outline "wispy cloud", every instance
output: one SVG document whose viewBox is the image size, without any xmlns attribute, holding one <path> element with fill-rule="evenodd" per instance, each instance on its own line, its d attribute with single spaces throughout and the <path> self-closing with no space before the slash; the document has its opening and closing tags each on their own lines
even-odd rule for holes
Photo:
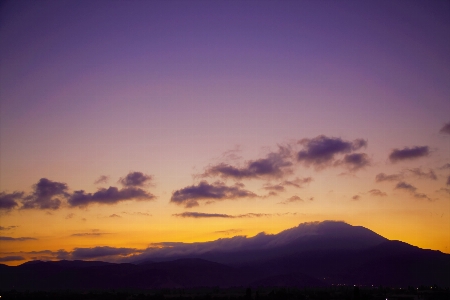
<svg viewBox="0 0 450 300">
<path fill-rule="evenodd" d="M 415 168 L 411 169 L 408 169 L 409 172 L 416 177 L 421 178 L 429 179 L 433 180 L 437 180 L 437 177 L 434 171 L 431 169 L 430 168 L 428 172 L 421 171 L 423 170 L 420 168 Z"/>
<path fill-rule="evenodd" d="M 369 191 L 368 192 L 368 193 L 374 196 L 377 196 L 384 197 L 388 195 L 386 193 L 381 191 L 378 189 L 373 189 Z"/>
<path fill-rule="evenodd" d="M 439 132 L 442 133 L 446 134 L 450 134 L 450 122 L 447 123 L 441 128 Z"/>
<path fill-rule="evenodd" d="M 0 262 L 5 262 L 18 261 L 22 261 L 26 259 L 22 256 L 18 256 L 14 255 L 16 256 L 10 256 L 0 257 Z"/>
<path fill-rule="evenodd" d="M 0 241 L 21 241 L 19 242 L 26 241 L 37 240 L 36 238 L 28 237 L 19 237 L 17 238 L 4 236 L 0 236 Z"/>
<path fill-rule="evenodd" d="M 384 173 L 380 173 L 376 175 L 375 180 L 376 182 L 391 181 L 400 181 L 403 177 L 403 175 L 401 174 L 395 174 L 387 175 Z"/>
<path fill-rule="evenodd" d="M 103 175 L 102 174 L 99 178 L 94 181 L 94 184 L 107 184 L 109 180 L 109 176 Z"/>
<path fill-rule="evenodd" d="M 277 203 L 280 204 L 287 204 L 295 202 L 303 202 L 303 198 L 302 200 L 299 196 L 295 195 L 293 196 L 292 196 L 284 201 Z"/>
</svg>

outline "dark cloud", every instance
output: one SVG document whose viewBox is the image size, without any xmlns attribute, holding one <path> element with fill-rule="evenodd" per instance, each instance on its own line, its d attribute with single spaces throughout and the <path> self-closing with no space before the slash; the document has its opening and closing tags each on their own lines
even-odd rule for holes
<svg viewBox="0 0 450 300">
<path fill-rule="evenodd" d="M 393 163 L 404 160 L 409 160 L 427 156 L 429 155 L 429 147 L 427 146 L 417 146 L 410 148 L 406 147 L 403 149 L 394 149 L 389 156 L 390 161 Z"/>
<path fill-rule="evenodd" d="M 12 225 L 14 226 L 9 226 L 3 227 L 5 226 L 0 226 L 0 230 L 6 230 L 4 231 L 8 230 L 12 230 L 18 227 L 19 226 Z"/>
<path fill-rule="evenodd" d="M 279 178 L 292 173 L 291 167 L 293 164 L 291 161 L 291 148 L 279 146 L 279 151 L 270 153 L 263 159 L 254 160 L 246 162 L 245 167 L 238 167 L 232 166 L 226 163 L 221 163 L 217 165 L 209 167 L 202 176 L 204 177 L 215 176 L 220 176 L 223 178 L 246 179 L 259 178 Z"/>
<path fill-rule="evenodd" d="M 36 238 L 28 237 L 22 237 L 16 238 L 4 236 L 0 236 L 0 241 L 24 241 L 37 240 Z"/>
<path fill-rule="evenodd" d="M 32 194 L 28 196 L 23 199 L 23 209 L 50 209 L 57 210 L 61 205 L 62 201 L 55 196 L 66 198 L 70 195 L 67 193 L 68 189 L 67 184 L 59 182 L 55 182 L 50 180 L 46 178 L 41 178 L 38 183 L 33 186 L 34 190 Z"/>
<path fill-rule="evenodd" d="M 141 187 L 148 183 L 152 180 L 152 176 L 143 174 L 142 172 L 131 172 L 124 178 L 120 178 L 119 182 L 126 187 Z"/>
<path fill-rule="evenodd" d="M 122 201 L 135 200 L 151 200 L 155 199 L 155 196 L 139 188 L 131 187 L 124 188 L 119 190 L 118 188 L 114 187 L 110 187 L 107 189 L 103 188 L 94 193 L 86 193 L 84 190 L 76 191 L 72 194 L 68 200 L 69 205 L 73 207 L 77 206 L 82 207 L 95 203 L 102 204 L 115 204 Z"/>
<path fill-rule="evenodd" d="M 22 256 L 8 256 L 4 257 L 0 257 L 0 262 L 4 262 L 19 261 L 25 260 L 26 259 Z"/>
<path fill-rule="evenodd" d="M 377 196 L 384 197 L 388 195 L 386 193 L 381 191 L 378 189 L 373 189 L 367 192 L 370 192 L 368 193 L 374 196 Z"/>
<path fill-rule="evenodd" d="M 21 200 L 24 194 L 23 192 L 16 192 L 10 193 L 0 192 L 0 212 L 1 210 L 6 211 L 8 211 L 18 206 L 18 204 L 16 200 Z"/>
<path fill-rule="evenodd" d="M 361 199 L 362 198 L 358 195 L 354 195 L 352 198 L 352 200 L 355 200 L 356 201 Z"/>
<path fill-rule="evenodd" d="M 336 155 L 341 154 L 349 153 L 351 152 L 367 146 L 367 141 L 361 139 L 357 139 L 352 142 L 342 140 L 341 138 L 327 137 L 322 135 L 312 139 L 304 139 L 299 142 L 305 148 L 297 153 L 297 160 L 308 166 L 312 165 L 317 169 L 321 169 L 330 165 L 331 165 L 334 160 Z"/>
<path fill-rule="evenodd" d="M 101 175 L 103 176 L 101 176 L 96 180 L 95 180 L 94 184 L 107 184 L 109 179 L 109 176 Z"/>
<path fill-rule="evenodd" d="M 302 200 L 299 196 L 295 195 L 289 198 L 284 201 L 277 203 L 280 204 L 286 204 L 294 202 L 303 202 L 303 198 Z"/>
<path fill-rule="evenodd" d="M 419 178 L 424 178 L 433 180 L 437 180 L 437 176 L 436 175 L 432 169 L 429 170 L 429 172 L 425 172 L 423 171 L 419 168 L 415 168 L 413 169 L 408 169 L 409 173 L 410 172 L 415 176 Z"/>
<path fill-rule="evenodd" d="M 397 181 L 401 180 L 403 176 L 401 174 L 397 174 L 387 175 L 384 173 L 380 173 L 376 175 L 375 180 L 376 182 L 389 181 Z"/>
<path fill-rule="evenodd" d="M 342 165 L 344 166 L 351 171 L 356 171 L 371 165 L 371 161 L 369 157 L 366 153 L 354 153 L 350 154 L 346 154 L 343 159 L 336 162 L 335 164 L 338 165 Z"/>
<path fill-rule="evenodd" d="M 104 247 L 84 248 L 75 248 L 71 254 L 72 259 L 90 259 L 109 256 L 126 256 L 135 253 L 138 249 L 130 248 L 118 248 L 103 246 Z"/>
<path fill-rule="evenodd" d="M 415 193 L 412 195 L 416 198 L 421 199 L 425 199 L 429 201 L 431 201 L 433 200 L 426 195 L 427 194 L 419 193 Z"/>
<path fill-rule="evenodd" d="M 405 182 L 399 182 L 395 187 L 395 189 L 402 189 L 407 190 L 411 192 L 415 192 L 417 189 L 417 188 Z"/>
<path fill-rule="evenodd" d="M 175 203 L 179 205 L 185 205 L 186 208 L 198 206 L 198 200 L 210 200 L 214 201 L 221 200 L 243 198 L 250 198 L 257 197 L 257 195 L 249 191 L 241 188 L 243 186 L 227 186 L 222 182 L 217 182 L 210 184 L 205 181 L 201 181 L 198 185 L 194 185 L 186 187 L 182 189 L 175 191 L 172 196 L 170 202 Z"/>
<path fill-rule="evenodd" d="M 225 214 L 208 213 L 192 212 L 182 212 L 184 213 L 177 214 L 173 214 L 173 216 L 181 217 L 185 218 L 189 217 L 187 218 L 234 218 L 234 216 Z"/>
<path fill-rule="evenodd" d="M 450 122 L 447 123 L 441 128 L 439 132 L 441 133 L 450 134 Z"/>
</svg>

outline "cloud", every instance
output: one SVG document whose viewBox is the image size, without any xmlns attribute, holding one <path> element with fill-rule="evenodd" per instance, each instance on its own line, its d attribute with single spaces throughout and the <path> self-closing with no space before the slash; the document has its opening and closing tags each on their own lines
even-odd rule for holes
<svg viewBox="0 0 450 300">
<path fill-rule="evenodd" d="M 22 237 L 16 238 L 4 236 L 0 236 L 0 241 L 24 241 L 37 240 L 36 238 L 28 237 Z"/>
<path fill-rule="evenodd" d="M 248 161 L 244 167 L 238 167 L 232 166 L 226 163 L 221 163 L 214 166 L 208 167 L 202 176 L 204 177 L 219 176 L 223 178 L 245 179 L 264 178 L 279 178 L 292 173 L 291 167 L 293 164 L 291 161 L 291 151 L 289 147 L 285 147 L 279 146 L 278 152 L 272 152 L 267 155 L 266 158 Z"/>
<path fill-rule="evenodd" d="M 353 153 L 351 154 L 346 154 L 343 159 L 336 162 L 335 165 L 340 165 L 344 166 L 351 171 L 356 171 L 371 165 L 371 161 L 369 157 L 366 153 Z"/>
<path fill-rule="evenodd" d="M 447 123 L 441 128 L 439 132 L 441 133 L 450 134 L 450 122 Z"/>
<path fill-rule="evenodd" d="M 384 173 L 380 173 L 376 175 L 375 180 L 376 182 L 389 181 L 398 181 L 402 179 L 404 177 L 400 174 L 397 174 L 387 175 Z"/>
<path fill-rule="evenodd" d="M 120 178 L 119 182 L 126 187 L 141 187 L 148 183 L 152 180 L 152 176 L 143 174 L 142 172 L 131 172 L 124 178 Z"/>
<path fill-rule="evenodd" d="M 155 196 L 139 188 L 131 187 L 124 188 L 119 190 L 118 188 L 114 187 L 109 187 L 108 189 L 102 188 L 94 193 L 87 193 L 83 190 L 76 191 L 72 194 L 68 200 L 69 205 L 73 207 L 77 206 L 81 208 L 94 203 L 103 204 L 115 204 L 122 201 L 135 200 L 152 200 L 156 198 Z"/>
<path fill-rule="evenodd" d="M 107 184 L 109 179 L 109 176 L 102 175 L 96 180 L 95 180 L 94 184 Z"/>
<path fill-rule="evenodd" d="M 302 200 L 299 196 L 295 195 L 291 197 L 284 201 L 277 203 L 280 204 L 286 204 L 296 202 L 303 202 L 303 198 Z"/>
<path fill-rule="evenodd" d="M 113 256 L 126 256 L 131 254 L 136 253 L 137 249 L 131 248 L 118 248 L 103 246 L 104 247 L 84 248 L 75 248 L 71 254 L 72 259 L 90 259 L 102 257 Z"/>
<path fill-rule="evenodd" d="M 402 189 L 407 190 L 411 192 L 415 192 L 417 189 L 417 188 L 405 182 L 399 182 L 395 187 L 395 189 Z"/>
<path fill-rule="evenodd" d="M 432 201 L 431 197 L 430 199 L 426 194 L 421 193 L 417 193 L 417 188 L 405 182 L 400 182 L 396 185 L 395 189 L 403 189 L 411 193 L 413 196 L 414 197 L 418 199 L 426 199 L 430 201 Z"/>
<path fill-rule="evenodd" d="M 236 234 L 240 232 L 242 232 L 242 230 L 240 229 L 229 229 L 227 230 L 215 231 L 212 233 L 219 234 L 226 234 L 224 235 Z"/>
<path fill-rule="evenodd" d="M 341 154 L 349 153 L 351 152 L 367 146 L 367 141 L 361 139 L 357 139 L 352 142 L 342 140 L 341 138 L 327 137 L 322 135 L 312 139 L 304 139 L 299 142 L 305 148 L 297 153 L 297 160 L 308 166 L 312 165 L 317 169 L 321 169 L 330 165 L 331 165 L 334 160 L 336 155 Z M 349 158 L 350 161 L 353 158 Z"/>
<path fill-rule="evenodd" d="M 446 185 L 450 185 L 450 174 L 447 178 Z"/>
<path fill-rule="evenodd" d="M 410 148 L 406 147 L 403 149 L 395 149 L 390 153 L 389 158 L 392 163 L 395 163 L 399 161 L 406 160 L 416 159 L 422 157 L 428 156 L 429 154 L 429 147 L 427 146 L 417 146 Z"/>
<path fill-rule="evenodd" d="M 198 206 L 198 200 L 212 200 L 212 201 L 243 198 L 250 198 L 257 197 L 257 195 L 247 190 L 243 189 L 241 185 L 230 186 L 226 186 L 223 182 L 217 182 L 210 184 L 205 181 L 201 181 L 198 185 L 194 185 L 186 187 L 182 189 L 175 191 L 172 196 L 170 202 L 180 205 L 185 205 L 186 208 Z"/>
<path fill-rule="evenodd" d="M 60 196 L 66 199 L 69 195 L 67 192 L 68 188 L 67 184 L 59 182 L 55 182 L 50 180 L 46 178 L 41 178 L 38 183 L 33 186 L 34 190 L 32 194 L 26 197 L 22 200 L 23 204 L 22 209 L 50 209 L 55 210 L 60 207 L 62 202 L 59 198 L 56 198 L 56 196 Z"/>
<path fill-rule="evenodd" d="M 274 214 L 253 213 L 249 213 L 237 215 L 220 214 L 214 213 L 210 213 L 190 212 L 182 212 L 184 213 L 176 214 L 171 215 L 173 216 L 187 218 L 249 218 L 268 217 L 273 215 Z M 278 215 L 280 214 L 275 214 Z"/>
<path fill-rule="evenodd" d="M 234 218 L 234 216 L 225 214 L 209 213 L 191 212 L 182 212 L 184 213 L 177 214 L 173 214 L 173 216 L 181 217 L 186 218 Z"/>
<path fill-rule="evenodd" d="M 4 262 L 19 261 L 25 260 L 26 259 L 22 256 L 8 256 L 4 257 L 0 257 L 0 262 Z"/>
<path fill-rule="evenodd" d="M 133 215 L 144 216 L 148 217 L 152 216 L 151 214 L 143 212 L 127 212 L 123 211 L 122 213 L 124 214 Z"/>
<path fill-rule="evenodd" d="M 74 217 L 76 215 L 73 213 L 68 213 L 70 214 L 66 215 L 65 219 L 70 219 Z"/>
<path fill-rule="evenodd" d="M 352 198 L 352 200 L 353 200 L 357 201 L 361 199 L 362 198 L 358 195 L 354 195 Z"/>
<path fill-rule="evenodd" d="M 378 189 L 373 189 L 369 191 L 368 192 L 368 193 L 374 196 L 377 196 L 384 197 L 388 195 L 386 193 L 381 191 Z"/>
<path fill-rule="evenodd" d="M 284 186 L 280 184 L 272 185 L 268 185 L 267 183 L 263 188 L 266 190 L 280 192 L 284 192 L 285 190 Z"/>
<path fill-rule="evenodd" d="M 298 178 L 297 176 L 297 178 L 291 181 L 287 180 L 283 181 L 282 185 L 285 186 L 293 186 L 298 188 L 302 188 L 304 186 L 302 185 L 308 184 L 313 181 L 313 179 L 312 177 Z"/>
<path fill-rule="evenodd" d="M 12 230 L 20 226 L 11 225 L 13 226 L 9 226 L 3 227 L 5 226 L 0 226 L 0 230 L 6 230 L 4 231 L 8 230 Z"/>
<path fill-rule="evenodd" d="M 115 218 L 121 218 L 121 216 L 116 214 L 113 214 L 108 217 Z"/>
<path fill-rule="evenodd" d="M 441 188 L 436 192 L 442 192 L 450 194 L 450 188 Z"/>
<path fill-rule="evenodd" d="M 8 211 L 18 206 L 18 204 L 16 200 L 21 200 L 24 194 L 23 192 L 16 192 L 10 193 L 0 192 L 0 212 L 1 210 L 6 211 Z"/>
<path fill-rule="evenodd" d="M 111 234 L 109 233 L 93 232 L 86 232 L 88 233 L 84 232 L 86 233 L 77 233 L 70 235 L 73 237 L 96 237 L 101 236 L 107 234 Z"/>
<path fill-rule="evenodd" d="M 450 163 L 446 163 L 448 164 L 445 164 L 438 169 L 444 170 L 445 169 L 450 169 Z"/>
<path fill-rule="evenodd" d="M 432 169 L 430 169 L 428 173 L 424 172 L 419 168 L 416 168 L 412 169 L 408 169 L 408 171 L 412 173 L 415 176 L 419 178 L 424 178 L 433 180 L 437 180 L 437 176 L 436 175 Z"/>
</svg>

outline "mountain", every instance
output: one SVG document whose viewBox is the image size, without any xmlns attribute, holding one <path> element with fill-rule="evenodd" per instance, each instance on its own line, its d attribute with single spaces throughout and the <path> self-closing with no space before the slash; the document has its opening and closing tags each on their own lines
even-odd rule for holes
<svg viewBox="0 0 450 300">
<path fill-rule="evenodd" d="M 5 290 L 15 289 L 22 290 L 79 289 L 110 289 L 129 288 L 140 289 L 210 287 L 257 286 L 274 286 L 317 287 L 335 284 L 387 286 L 401 287 L 405 286 L 436 285 L 450 288 L 450 255 L 435 251 L 421 249 L 399 241 L 390 241 L 363 227 L 353 226 L 340 222 L 304 223 L 275 235 L 260 234 L 251 238 L 241 237 L 194 244 L 177 244 L 166 252 L 160 251 L 146 253 L 145 257 L 153 260 L 140 260 L 133 263 L 113 263 L 94 261 L 54 261 L 48 262 L 38 261 L 28 262 L 16 267 L 0 265 L 0 289 Z"/>
</svg>

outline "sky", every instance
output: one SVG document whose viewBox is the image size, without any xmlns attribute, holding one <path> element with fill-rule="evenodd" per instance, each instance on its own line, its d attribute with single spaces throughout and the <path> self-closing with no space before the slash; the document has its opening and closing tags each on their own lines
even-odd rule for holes
<svg viewBox="0 0 450 300">
<path fill-rule="evenodd" d="M 4 1 L 0 11 L 0 263 L 16 265 L 32 259 L 52 260 L 70 257 L 112 261 L 131 257 L 153 247 L 166 247 L 171 242 L 194 243 L 241 236 L 252 237 L 259 233 L 273 234 L 306 222 L 337 220 L 371 229 L 389 239 L 400 240 L 419 247 L 450 253 L 450 7 L 449 1 L 100 1 Z"/>
</svg>

